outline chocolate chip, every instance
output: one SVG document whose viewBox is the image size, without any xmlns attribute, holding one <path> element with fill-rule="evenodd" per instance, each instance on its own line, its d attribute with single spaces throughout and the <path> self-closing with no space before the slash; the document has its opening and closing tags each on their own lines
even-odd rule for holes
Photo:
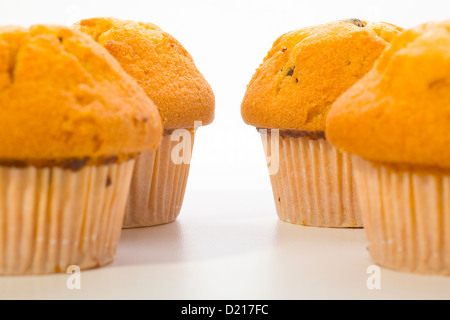
<svg viewBox="0 0 450 320">
<path fill-rule="evenodd" d="M 84 157 L 86 158 L 78 159 L 70 159 L 61 161 L 61 167 L 65 169 L 68 169 L 75 172 L 81 170 L 87 163 L 90 160 L 89 157 Z"/>
<path fill-rule="evenodd" d="M 110 176 L 108 176 L 106 182 L 106 187 L 109 187 L 112 183 L 112 178 L 111 180 Z"/>
<path fill-rule="evenodd" d="M 284 139 L 285 138 L 289 137 L 294 138 L 298 138 L 300 137 L 309 139 L 313 140 L 324 139 L 326 140 L 325 132 L 323 131 L 312 131 L 292 130 L 280 130 L 279 133 L 280 138 Z M 266 128 L 259 128 L 258 126 L 257 131 L 262 130 Z M 265 129 L 269 131 L 271 130 L 269 129 Z"/>
<path fill-rule="evenodd" d="M 174 129 L 168 129 L 164 128 L 163 133 L 163 135 L 170 135 L 176 130 Z"/>
<path fill-rule="evenodd" d="M 295 66 L 294 67 L 290 67 L 287 72 L 286 76 L 292 76 L 294 72 Z"/>
<path fill-rule="evenodd" d="M 112 156 L 110 157 L 105 159 L 104 163 L 105 165 L 112 164 L 118 162 L 118 160 L 119 160 L 117 156 Z"/>
<path fill-rule="evenodd" d="M 25 162 L 17 160 L 12 160 L 6 159 L 0 161 L 0 165 L 3 166 L 19 168 L 24 168 L 28 167 L 28 164 Z"/>
<path fill-rule="evenodd" d="M 357 26 L 360 27 L 364 27 L 367 25 L 364 22 L 358 19 L 351 18 L 351 19 L 342 20 L 345 22 L 349 22 L 352 23 Z"/>
<path fill-rule="evenodd" d="M 311 131 L 291 130 L 280 130 L 279 135 L 282 139 L 289 137 L 296 138 L 300 137 L 309 139 L 314 140 L 322 139 L 326 139 L 325 134 L 325 132 L 321 131 Z"/>
</svg>

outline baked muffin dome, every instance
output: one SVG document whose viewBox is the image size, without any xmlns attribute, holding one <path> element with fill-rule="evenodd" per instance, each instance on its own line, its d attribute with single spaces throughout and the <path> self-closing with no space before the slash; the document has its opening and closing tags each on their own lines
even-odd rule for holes
<svg viewBox="0 0 450 320">
<path fill-rule="evenodd" d="M 450 167 L 450 37 L 450 20 L 446 21 L 427 23 L 406 31 L 392 42 L 392 46 L 383 54 L 370 72 L 360 81 L 337 100 L 330 111 L 326 133 L 331 143 L 340 148 L 374 162 L 405 164 L 417 166 Z"/>
<path fill-rule="evenodd" d="M 121 65 L 142 87 L 157 106 L 162 117 L 164 128 L 168 129 L 175 128 L 194 128 L 194 121 L 202 121 L 203 126 L 213 122 L 215 101 L 213 91 L 201 73 L 197 69 L 191 56 L 177 40 L 154 24 L 109 18 L 94 18 L 80 21 L 73 26 L 88 34 L 102 45 L 118 60 Z"/>
<path fill-rule="evenodd" d="M 36 25 L 28 29 L 14 26 L 0 27 L 0 162 L 26 163 L 36 165 L 47 162 L 63 162 L 68 159 L 89 159 L 94 162 L 104 158 L 119 157 L 156 148 L 159 143 L 162 131 L 161 120 L 156 107 L 136 82 L 126 73 L 109 53 L 88 36 L 79 31 L 57 26 Z"/>
<path fill-rule="evenodd" d="M 275 41 L 272 48 L 252 78 L 249 84 L 241 106 L 242 117 L 246 123 L 257 127 L 307 131 L 324 131 L 326 122 L 326 116 L 332 103 L 344 92 L 368 72 L 383 50 L 389 45 L 389 41 L 401 32 L 401 28 L 384 22 L 378 23 L 363 21 L 356 19 L 349 19 L 301 29 L 284 34 Z"/>
</svg>

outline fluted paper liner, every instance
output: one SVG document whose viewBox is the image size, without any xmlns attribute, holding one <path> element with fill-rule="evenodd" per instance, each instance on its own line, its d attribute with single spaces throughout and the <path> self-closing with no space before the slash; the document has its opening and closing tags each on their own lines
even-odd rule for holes
<svg viewBox="0 0 450 320">
<path fill-rule="evenodd" d="M 134 159 L 123 163 L 98 166 L 87 166 L 76 172 L 56 167 L 48 168 L 24 168 L 0 167 L 0 275 L 42 274 L 64 272 L 69 265 L 76 265 L 83 269 L 102 266 L 113 261 L 120 235 L 126 201 L 133 169 Z"/>
<path fill-rule="evenodd" d="M 191 156 L 195 133 L 195 131 L 187 131 L 187 136 L 190 140 L 189 144 L 183 145 L 191 151 L 187 154 L 183 154 L 183 162 L 173 162 L 172 155 L 176 145 L 189 141 L 172 141 L 172 134 L 164 134 L 159 148 L 155 151 L 144 152 L 137 157 L 131 185 L 130 194 L 127 204 L 123 227 L 128 228 L 153 226 L 173 222 L 178 216 L 182 206 L 189 172 Z"/>
<path fill-rule="evenodd" d="M 321 227 L 359 227 L 363 226 L 353 179 L 351 159 L 347 153 L 340 152 L 324 139 L 315 139 L 285 135 L 279 138 L 279 146 L 278 169 L 272 172 L 270 176 L 277 212 L 280 219 L 293 224 Z M 276 163 L 276 150 L 273 150 L 276 145 L 270 143 L 272 134 L 269 129 L 267 133 L 263 130 L 261 134 L 267 158 L 272 160 L 272 165 Z"/>
<path fill-rule="evenodd" d="M 370 255 L 375 263 L 394 270 L 427 274 L 450 274 L 450 174 L 416 172 L 409 170 L 394 169 L 386 166 L 375 165 L 358 157 L 354 156 L 355 175 L 363 216 Z"/>
</svg>

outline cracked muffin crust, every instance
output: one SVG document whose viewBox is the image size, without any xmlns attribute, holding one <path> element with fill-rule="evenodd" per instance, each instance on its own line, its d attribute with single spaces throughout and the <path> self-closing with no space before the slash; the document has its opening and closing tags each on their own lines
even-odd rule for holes
<svg viewBox="0 0 450 320">
<path fill-rule="evenodd" d="M 214 117 L 215 98 L 212 89 L 195 65 L 191 56 L 175 38 L 154 24 L 111 18 L 94 18 L 82 20 L 73 27 L 88 34 L 109 51 L 119 62 L 126 72 L 130 74 L 141 86 L 159 109 L 165 129 L 184 128 L 194 128 L 194 121 L 202 121 L 202 125 L 206 125 L 212 122 Z"/>
<path fill-rule="evenodd" d="M 389 45 L 389 41 L 403 30 L 399 27 L 383 22 L 378 23 L 363 21 L 356 19 L 349 19 L 301 29 L 287 33 L 278 38 L 249 83 L 241 107 L 242 117 L 246 123 L 258 127 L 291 130 L 316 131 L 324 131 L 327 114 L 332 103 L 344 92 L 367 73 L 383 50 Z"/>
<path fill-rule="evenodd" d="M 2 163 L 15 163 L 37 165 L 46 165 L 46 161 L 51 161 L 51 165 L 65 163 L 71 159 L 77 159 L 85 163 L 109 162 L 128 158 L 132 154 L 146 150 L 154 149 L 158 146 L 162 132 L 161 119 L 155 106 L 135 81 L 127 74 L 107 51 L 82 32 L 59 26 L 35 25 L 28 29 L 20 27 L 10 26 L 0 28 L 0 137 L 1 141 L 0 156 Z"/>
</svg>

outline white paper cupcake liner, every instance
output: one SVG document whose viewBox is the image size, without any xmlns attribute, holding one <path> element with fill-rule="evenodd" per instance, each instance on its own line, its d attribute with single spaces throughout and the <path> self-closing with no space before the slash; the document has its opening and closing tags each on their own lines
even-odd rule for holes
<svg viewBox="0 0 450 320">
<path fill-rule="evenodd" d="M 394 270 L 427 274 L 450 274 L 450 174 L 417 172 L 390 168 L 386 166 L 375 165 L 358 157 L 354 156 L 355 177 L 358 188 L 370 255 L 375 263 Z"/>
<path fill-rule="evenodd" d="M 126 201 L 134 164 L 134 159 L 123 163 L 97 166 L 87 166 L 76 172 L 56 167 L 48 168 L 17 168 L 0 166 L 0 275 L 42 274 L 64 272 L 69 265 L 76 265 L 83 269 L 102 266 L 113 261 L 120 235 Z"/>
<path fill-rule="evenodd" d="M 276 208 L 279 218 L 284 221 L 294 224 L 321 227 L 338 227 L 342 228 L 363 226 L 353 179 L 350 155 L 339 151 L 322 138 L 314 139 L 303 137 L 284 135 L 279 137 L 279 145 L 278 170 L 273 171 L 273 167 L 269 170 Z M 270 145 L 271 132 L 266 133 L 260 130 L 267 157 L 271 159 L 271 165 L 277 165 L 276 150 L 273 150 L 274 144 Z"/>
<path fill-rule="evenodd" d="M 183 159 L 173 159 L 174 155 L 178 158 L 178 149 L 175 148 L 185 141 L 172 140 L 172 134 L 165 134 L 162 139 L 159 149 L 155 151 L 145 152 L 139 155 L 137 158 L 132 180 L 129 198 L 127 204 L 123 227 L 126 228 L 145 227 L 163 224 L 173 222 L 179 215 L 183 202 L 189 171 L 194 138 L 194 131 L 186 131 L 185 132 L 190 140 L 188 144 L 184 145 L 185 149 L 190 150 L 187 154 L 183 154 Z"/>
</svg>

